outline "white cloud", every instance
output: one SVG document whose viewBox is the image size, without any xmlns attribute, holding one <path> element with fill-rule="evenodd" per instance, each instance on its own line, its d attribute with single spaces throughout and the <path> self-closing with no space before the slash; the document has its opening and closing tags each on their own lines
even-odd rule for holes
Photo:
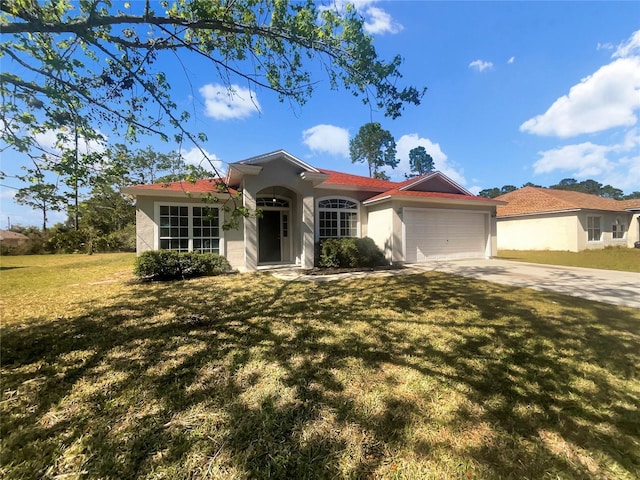
<svg viewBox="0 0 640 480">
<path fill-rule="evenodd" d="M 303 139 L 303 143 L 314 152 L 321 152 L 328 153 L 332 155 L 338 155 L 347 158 L 349 157 L 349 132 L 343 128 L 331 125 L 319 124 L 302 132 Z"/>
<path fill-rule="evenodd" d="M 579 144 L 563 146 L 555 149 L 539 152 L 542 157 L 533 164 L 535 174 L 547 173 L 557 170 L 572 171 L 574 175 L 580 178 L 599 175 L 611 169 L 611 165 L 606 155 L 611 151 L 610 147 L 589 142 L 585 142 Z"/>
<path fill-rule="evenodd" d="M 571 88 L 568 94 L 557 99 L 545 113 L 529 119 L 520 126 L 521 131 L 534 134 L 556 136 L 565 138 L 582 134 L 599 132 L 615 127 L 636 125 L 637 118 L 634 112 L 640 107 L 640 56 L 627 58 L 621 58 L 606 65 Z"/>
<path fill-rule="evenodd" d="M 260 111 L 260 106 L 256 94 L 249 89 L 246 89 L 236 85 L 227 86 L 219 84 L 207 84 L 199 89 L 200 94 L 205 98 L 205 114 L 218 120 L 240 119 L 248 117 L 254 113 Z"/>
<path fill-rule="evenodd" d="M 389 33 L 394 34 L 403 30 L 403 26 L 392 18 L 390 14 L 380 8 L 371 6 L 365 10 L 365 19 L 364 28 L 368 33 L 377 34 Z"/>
<path fill-rule="evenodd" d="M 38 144 L 50 153 L 56 155 L 61 155 L 61 148 L 68 149 L 75 148 L 73 135 L 70 130 L 56 129 L 35 134 L 34 138 Z M 83 137 L 79 137 L 78 144 L 78 155 L 85 155 L 90 153 L 105 152 L 105 145 L 103 141 L 93 139 L 89 140 Z M 106 141 L 107 137 L 98 131 L 97 133 Z"/>
<path fill-rule="evenodd" d="M 636 30 L 627 41 L 620 44 L 612 55 L 612 58 L 625 58 L 634 55 L 640 55 L 640 30 Z"/>
<path fill-rule="evenodd" d="M 439 144 L 433 142 L 429 139 L 420 137 L 415 133 L 404 135 L 397 141 L 397 154 L 396 156 L 399 161 L 398 167 L 388 173 L 392 176 L 398 179 L 404 179 L 404 173 L 410 173 L 409 156 L 410 150 L 418 146 L 423 146 L 429 155 L 433 158 L 435 169 L 441 172 L 456 182 L 461 185 L 466 185 L 466 180 L 463 174 L 463 170 L 455 166 L 450 164 L 446 155 L 442 150 Z"/>
<path fill-rule="evenodd" d="M 329 8 L 335 9 L 338 12 L 343 12 L 347 4 L 353 5 L 357 11 L 364 19 L 364 23 L 363 27 L 366 32 L 371 34 L 398 33 L 405 28 L 398 22 L 387 12 L 379 7 L 373 5 L 380 0 L 335 0 L 331 3 L 331 7 L 320 7 L 321 10 Z"/>
<path fill-rule="evenodd" d="M 597 45 L 596 49 L 599 51 L 602 50 L 611 50 L 615 48 L 613 45 L 614 44 L 608 43 L 610 42 L 602 43 L 598 42 Z"/>
<path fill-rule="evenodd" d="M 199 166 L 209 171 L 213 171 L 212 164 L 218 174 L 223 175 L 224 173 L 222 169 L 222 162 L 216 155 L 204 150 L 204 154 L 198 147 L 194 147 L 189 150 L 181 152 L 184 162 L 190 165 Z"/>
<path fill-rule="evenodd" d="M 515 56 L 511 56 L 508 60 L 507 63 L 509 64 L 513 64 L 515 61 Z"/>
<path fill-rule="evenodd" d="M 480 72 L 482 72 L 493 67 L 493 63 L 489 61 L 486 61 L 479 59 L 473 61 L 469 64 L 469 68 L 475 69 Z"/>
<path fill-rule="evenodd" d="M 627 133 L 621 142 L 611 145 L 601 145 L 590 142 L 563 146 L 558 148 L 540 152 L 541 158 L 534 163 L 533 168 L 535 174 L 542 174 L 557 171 L 569 172 L 570 176 L 580 179 L 591 178 L 624 190 L 637 190 L 640 177 L 640 156 L 637 149 L 640 145 L 640 136 L 637 130 L 633 129 Z"/>
</svg>

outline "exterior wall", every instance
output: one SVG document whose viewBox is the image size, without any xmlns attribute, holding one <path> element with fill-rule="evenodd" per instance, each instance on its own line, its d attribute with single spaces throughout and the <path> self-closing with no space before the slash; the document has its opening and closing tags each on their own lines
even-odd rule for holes
<svg viewBox="0 0 640 480">
<path fill-rule="evenodd" d="M 577 252 L 579 248 L 578 239 L 580 228 L 575 213 L 566 213 L 562 214 L 550 214 L 533 217 L 523 217 L 501 218 L 497 220 L 497 248 L 512 250 L 553 250 Z"/>
<path fill-rule="evenodd" d="M 383 206 L 373 206 L 363 211 L 361 218 L 366 218 L 365 222 L 367 226 L 366 231 L 362 236 L 370 237 L 383 252 L 389 261 L 393 261 L 393 213 L 388 204 Z"/>
<path fill-rule="evenodd" d="M 578 213 L 578 220 L 579 226 L 577 242 L 578 244 L 578 250 L 593 249 L 600 249 L 610 246 L 628 247 L 628 236 L 634 234 L 629 231 L 633 228 L 632 217 L 628 212 L 615 212 L 593 211 L 584 210 Z M 602 233 L 600 241 L 588 241 L 587 226 L 587 216 L 596 216 L 601 218 L 601 227 Z M 612 226 L 617 220 L 624 224 L 626 232 L 624 239 L 613 239 Z"/>
<path fill-rule="evenodd" d="M 635 243 L 636 242 L 640 241 L 640 212 L 633 212 L 632 218 L 631 218 L 627 235 L 627 245 L 629 248 L 633 248 Z"/>
<path fill-rule="evenodd" d="M 145 251 L 152 250 L 157 248 L 157 232 L 155 222 L 155 204 L 164 202 L 172 204 L 177 204 L 184 203 L 185 205 L 198 203 L 197 198 L 177 197 L 173 196 L 167 197 L 136 196 L 136 250 L 138 255 Z M 220 227 L 221 243 L 221 250 L 233 268 L 241 269 L 244 264 L 244 247 L 243 224 L 238 229 L 234 229 L 224 232 Z"/>
<path fill-rule="evenodd" d="M 225 255 L 231 266 L 235 269 L 241 270 L 244 264 L 245 252 L 244 243 L 244 219 L 238 227 L 238 228 L 229 230 L 222 232 L 224 239 L 224 249 Z"/>
<path fill-rule="evenodd" d="M 158 200 L 162 200 L 162 198 L 156 197 L 137 196 L 136 201 L 136 250 L 138 255 L 146 251 L 154 249 L 155 241 L 154 202 Z M 173 198 L 166 201 L 174 201 L 177 199 Z"/>
<path fill-rule="evenodd" d="M 588 249 L 600 249 L 609 246 L 632 247 L 638 232 L 639 226 L 635 224 L 631 215 L 625 212 L 612 212 L 583 210 L 578 212 L 571 212 L 560 214 L 547 214 L 532 216 L 512 218 L 502 218 L 498 220 L 498 249 L 528 250 L 552 250 L 577 252 Z M 588 241 L 587 220 L 589 216 L 600 217 L 601 233 L 600 241 Z M 612 227 L 616 220 L 625 225 L 626 234 L 623 239 L 613 239 Z"/>
</svg>

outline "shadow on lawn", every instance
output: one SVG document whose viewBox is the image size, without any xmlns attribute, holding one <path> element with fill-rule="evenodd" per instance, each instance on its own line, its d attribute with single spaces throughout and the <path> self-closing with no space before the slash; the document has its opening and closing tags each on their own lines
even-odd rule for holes
<svg viewBox="0 0 640 480">
<path fill-rule="evenodd" d="M 233 283 L 217 279 L 135 286 L 110 306 L 91 310 L 81 317 L 5 326 L 2 338 L 3 399 L 1 464 L 6 478 L 38 478 L 83 471 L 88 477 L 135 478 L 162 472 L 169 478 L 319 478 L 392 476 L 395 461 L 409 455 L 431 467 L 422 471 L 441 478 L 455 464 L 454 476 L 463 475 L 465 460 L 483 476 L 506 478 L 538 478 L 550 474 L 573 478 L 608 476 L 591 456 L 616 461 L 630 478 L 640 470 L 638 396 L 625 382 L 637 380 L 640 358 L 639 313 L 582 300 L 486 284 L 454 276 L 428 274 L 335 283 L 285 283 L 264 275 L 240 276 Z M 368 409 L 346 380 L 354 367 L 373 380 L 364 390 L 380 390 L 380 407 Z M 463 399 L 449 416 L 439 417 L 423 405 L 454 393 Z M 405 392 L 393 383 L 403 383 L 389 372 L 413 372 L 432 386 Z M 480 440 L 439 438 L 438 430 L 473 437 L 481 424 L 493 432 Z M 431 425 L 435 434 L 419 436 L 413 431 Z M 437 469 L 445 452 L 455 462 Z M 529 303 L 532 294 L 545 302 Z"/>
</svg>

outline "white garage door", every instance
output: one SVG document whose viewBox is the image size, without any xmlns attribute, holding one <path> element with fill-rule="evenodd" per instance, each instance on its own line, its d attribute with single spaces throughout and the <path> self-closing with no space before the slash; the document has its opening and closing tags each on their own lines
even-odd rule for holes
<svg viewBox="0 0 640 480">
<path fill-rule="evenodd" d="M 429 260 L 439 260 L 469 258 L 481 258 L 485 257 L 487 237 L 486 228 L 486 215 L 482 213 L 450 211 L 436 211 L 424 209 L 404 209 L 403 216 L 405 227 L 405 262 L 410 263 L 422 262 Z"/>
</svg>

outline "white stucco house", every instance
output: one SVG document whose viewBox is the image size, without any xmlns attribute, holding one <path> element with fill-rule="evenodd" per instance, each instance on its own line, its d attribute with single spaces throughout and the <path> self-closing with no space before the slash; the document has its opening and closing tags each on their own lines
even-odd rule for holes
<svg viewBox="0 0 640 480">
<path fill-rule="evenodd" d="M 433 260 L 467 258 L 488 258 L 496 254 L 496 206 L 502 202 L 475 196 L 439 171 L 401 182 L 386 181 L 313 167 L 285 151 L 280 150 L 230 164 L 224 182 L 233 189 L 230 194 L 217 193 L 215 181 L 201 180 L 194 183 L 182 182 L 127 187 L 124 192 L 136 196 L 137 252 L 165 248 L 183 251 L 208 251 L 224 255 L 233 267 L 241 271 L 254 271 L 261 265 L 287 264 L 308 268 L 313 267 L 315 246 L 319 240 L 331 237 L 371 237 L 383 251 L 390 262 L 411 263 Z M 235 200 L 251 211 L 262 210 L 262 215 L 243 219 L 240 228 L 223 231 L 224 207 L 236 191 L 239 195 Z"/>
<path fill-rule="evenodd" d="M 640 241 L 640 200 L 621 201 L 578 192 L 534 187 L 524 187 L 496 198 L 506 203 L 497 207 L 497 249 L 527 250 L 552 250 L 577 252 L 588 249 L 600 249 L 608 246 L 633 247 L 635 242 Z"/>
</svg>

